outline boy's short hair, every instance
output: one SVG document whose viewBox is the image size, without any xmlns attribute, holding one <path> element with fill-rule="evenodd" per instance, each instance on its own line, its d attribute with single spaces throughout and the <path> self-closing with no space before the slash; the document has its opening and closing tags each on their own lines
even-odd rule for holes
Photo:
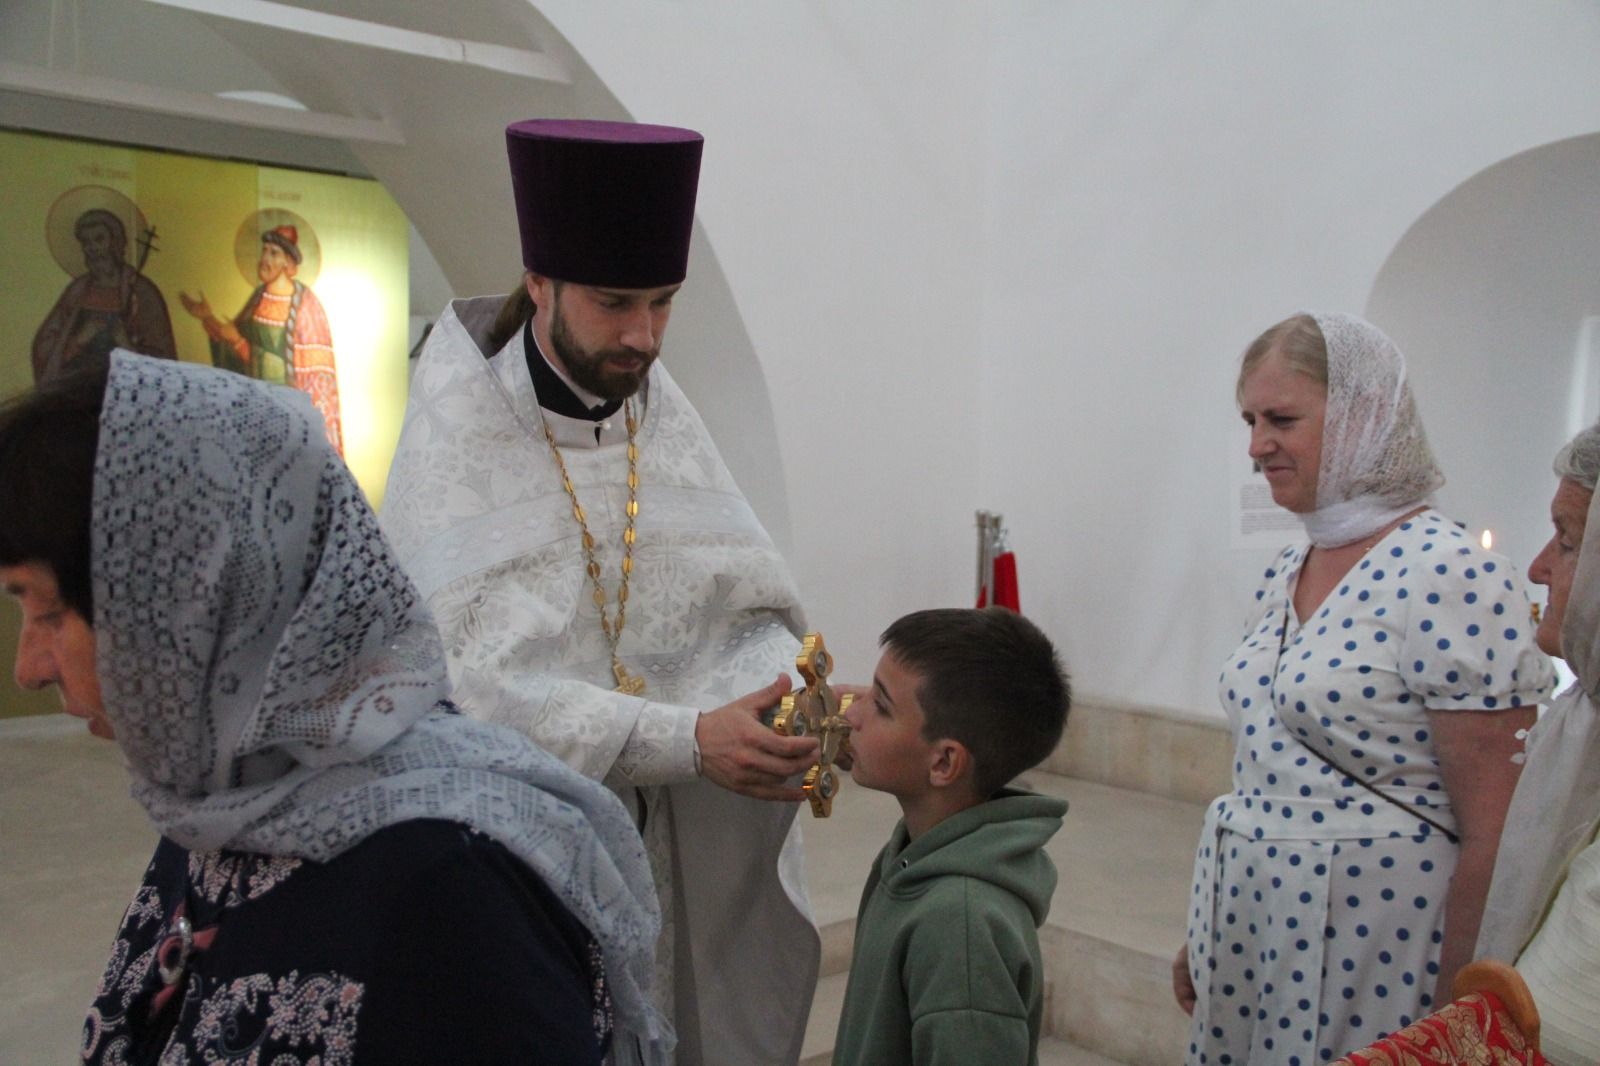
<svg viewBox="0 0 1600 1066">
<path fill-rule="evenodd" d="M 906 615 L 889 626 L 880 637 L 880 646 L 919 677 L 917 698 L 925 717 L 923 735 L 927 740 L 955 739 L 971 752 L 977 793 L 988 799 L 1018 775 L 1044 761 L 1060 741 L 1071 702 L 1070 681 L 1050 640 L 1037 626 L 1008 608 L 992 607 L 981 609 L 930 609 Z"/>
</svg>

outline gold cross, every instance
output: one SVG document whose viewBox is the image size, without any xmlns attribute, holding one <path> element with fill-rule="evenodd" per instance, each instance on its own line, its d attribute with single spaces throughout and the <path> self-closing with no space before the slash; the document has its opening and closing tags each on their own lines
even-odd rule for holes
<svg viewBox="0 0 1600 1066">
<path fill-rule="evenodd" d="M 614 691 L 634 696 L 642 696 L 645 690 L 645 682 L 643 678 L 629 674 L 619 659 L 613 658 L 613 673 L 617 683 Z"/>
<path fill-rule="evenodd" d="M 819 632 L 806 634 L 795 665 L 807 683 L 804 688 L 783 698 L 781 708 L 773 721 L 773 729 L 781 735 L 794 736 L 818 735 L 821 741 L 818 762 L 808 770 L 802 781 L 802 788 L 810 802 L 814 817 L 823 818 L 831 816 L 832 800 L 839 791 L 840 783 L 833 763 L 849 751 L 850 726 L 844 715 L 854 695 L 839 696 L 826 682 L 833 663 Z"/>
</svg>

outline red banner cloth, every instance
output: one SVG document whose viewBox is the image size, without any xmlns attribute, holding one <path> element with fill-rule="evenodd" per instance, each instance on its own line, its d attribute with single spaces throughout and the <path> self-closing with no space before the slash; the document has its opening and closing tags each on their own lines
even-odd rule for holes
<svg viewBox="0 0 1600 1066">
<path fill-rule="evenodd" d="M 1008 608 L 1013 611 L 1020 613 L 1020 603 L 1016 559 L 1013 552 L 1007 551 L 997 555 L 994 561 L 993 588 L 993 601 L 995 605 Z"/>
</svg>

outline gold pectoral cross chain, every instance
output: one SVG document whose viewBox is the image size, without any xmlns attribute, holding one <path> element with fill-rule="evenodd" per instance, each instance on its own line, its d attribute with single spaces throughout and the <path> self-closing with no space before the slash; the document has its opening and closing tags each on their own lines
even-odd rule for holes
<svg viewBox="0 0 1600 1066">
<path fill-rule="evenodd" d="M 638 512 L 637 434 L 638 426 L 633 400 L 628 398 L 623 408 L 627 429 L 628 493 L 622 542 L 621 574 L 614 621 L 606 615 L 607 596 L 601 580 L 601 569 L 596 554 L 595 541 L 589 530 L 586 516 L 548 422 L 541 423 L 544 435 L 559 470 L 564 490 L 571 502 L 573 515 L 579 527 L 586 572 L 592 586 L 592 598 L 599 616 L 600 627 L 611 649 L 613 674 L 617 684 L 614 691 L 635 696 L 643 695 L 645 679 L 628 673 L 617 655 L 617 647 L 625 624 Z"/>
<path fill-rule="evenodd" d="M 642 696 L 645 690 L 645 680 L 641 677 L 629 674 L 620 660 L 614 657 L 612 667 L 614 676 L 617 682 L 614 691 L 633 696 Z"/>
</svg>

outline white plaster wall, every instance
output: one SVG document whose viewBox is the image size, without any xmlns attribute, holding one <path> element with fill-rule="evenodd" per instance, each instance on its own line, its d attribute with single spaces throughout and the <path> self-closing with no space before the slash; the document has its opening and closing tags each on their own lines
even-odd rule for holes
<svg viewBox="0 0 1600 1066">
<path fill-rule="evenodd" d="M 1249 595 L 1271 553 L 1231 549 L 1227 510 L 1229 450 L 1243 447 L 1232 402 L 1233 361 L 1258 331 L 1302 306 L 1363 311 L 1380 268 L 1414 220 L 1465 178 L 1528 147 L 1600 127 L 1600 7 L 1538 0 L 1524 3 L 1321 3 L 1006 4 L 993 7 L 983 304 L 986 381 L 980 431 L 984 495 L 1009 517 L 1023 565 L 1023 607 L 1062 641 L 1085 693 L 1215 714 L 1217 666 L 1236 641 Z M 1424 415 L 1479 419 L 1497 447 L 1516 451 L 1524 426 L 1486 411 L 1451 411 L 1422 394 Z M 1542 442 L 1526 460 L 1534 477 L 1549 461 Z M 1463 465 L 1451 447 L 1439 456 L 1447 470 Z"/>
<path fill-rule="evenodd" d="M 709 138 L 698 214 L 773 395 L 774 426 L 794 524 L 791 557 L 815 624 L 826 631 L 848 670 L 865 672 L 876 631 L 903 610 L 970 601 L 973 508 L 1004 510 L 1021 560 L 1024 608 L 1062 643 L 1085 696 L 1215 714 L 1216 666 L 1235 643 L 1246 600 L 1269 554 L 1230 547 L 1228 460 L 1242 444 L 1232 403 L 1232 364 L 1247 339 L 1302 305 L 1363 310 L 1383 264 L 1417 218 L 1471 174 L 1532 146 L 1600 128 L 1600 7 L 1563 2 L 1456 3 L 1447 18 L 1423 2 L 1108 4 L 912 2 L 755 4 L 535 0 L 536 8 L 632 118 L 695 125 Z M 1519 454 L 1517 426 L 1492 422 L 1501 446 Z"/>
<path fill-rule="evenodd" d="M 348 146 L 397 195 L 458 292 L 498 287 L 515 250 L 504 209 L 500 125 L 538 111 L 689 124 L 707 133 L 695 256 L 710 284 L 687 290 L 667 353 L 693 365 L 703 408 L 764 383 L 773 413 L 748 402 L 716 431 L 734 467 L 772 471 L 751 493 L 781 494 L 790 514 L 793 564 L 812 616 L 852 674 L 866 672 L 876 632 L 903 610 L 970 601 L 974 508 L 1004 510 L 1021 557 L 1023 607 L 1063 644 L 1085 695 L 1216 713 L 1212 684 L 1265 555 L 1229 547 L 1227 460 L 1239 441 L 1231 401 L 1232 361 L 1258 329 L 1303 305 L 1363 310 L 1383 266 L 1418 219 L 1466 179 L 1529 148 L 1600 130 L 1600 5 L 1565 1 L 1397 0 L 1081 3 L 957 0 L 813 0 L 739 5 L 703 0 L 471 0 L 448 12 L 418 0 L 324 5 L 358 16 L 542 49 L 550 27 L 576 72 L 573 85 L 553 87 L 320 43 L 281 31 L 192 16 L 260 65 L 262 78 L 319 109 L 384 118 L 405 134 L 405 147 Z M 759 361 L 719 380 L 711 354 L 673 346 L 718 337 Z M 1484 420 L 1494 442 L 1516 450 L 1517 420 Z M 1436 433 L 1447 469 L 1459 464 L 1447 434 Z M 1436 423 L 1445 407 L 1424 392 L 1422 408 Z M 1419 364 L 1421 385 L 1445 376 Z"/>
<path fill-rule="evenodd" d="M 1525 565 L 1550 535 L 1548 505 L 1556 483 L 1549 460 L 1592 417 L 1600 383 L 1575 374 L 1584 318 L 1600 314 L 1600 133 L 1536 148 L 1499 163 L 1471 177 L 1432 208 L 1406 234 L 1380 272 L 1368 307 L 1409 354 L 1418 393 L 1426 397 L 1429 434 L 1436 448 L 1454 459 L 1440 503 L 1471 525 L 1492 527 L 1501 550 Z M 1575 387 L 1586 401 L 1574 410 L 1567 400 Z"/>
<path fill-rule="evenodd" d="M 977 486 L 978 396 L 982 365 L 980 232 L 984 72 L 984 4 L 910 2 L 746 4 L 539 0 L 537 7 L 634 119 L 694 126 L 707 136 L 697 216 L 717 255 L 771 391 L 776 435 L 788 489 L 794 547 L 789 552 L 813 625 L 823 630 L 845 673 L 864 677 L 870 670 L 877 633 L 893 618 L 916 607 L 970 602 L 973 547 L 972 512 L 983 503 Z"/>
</svg>

